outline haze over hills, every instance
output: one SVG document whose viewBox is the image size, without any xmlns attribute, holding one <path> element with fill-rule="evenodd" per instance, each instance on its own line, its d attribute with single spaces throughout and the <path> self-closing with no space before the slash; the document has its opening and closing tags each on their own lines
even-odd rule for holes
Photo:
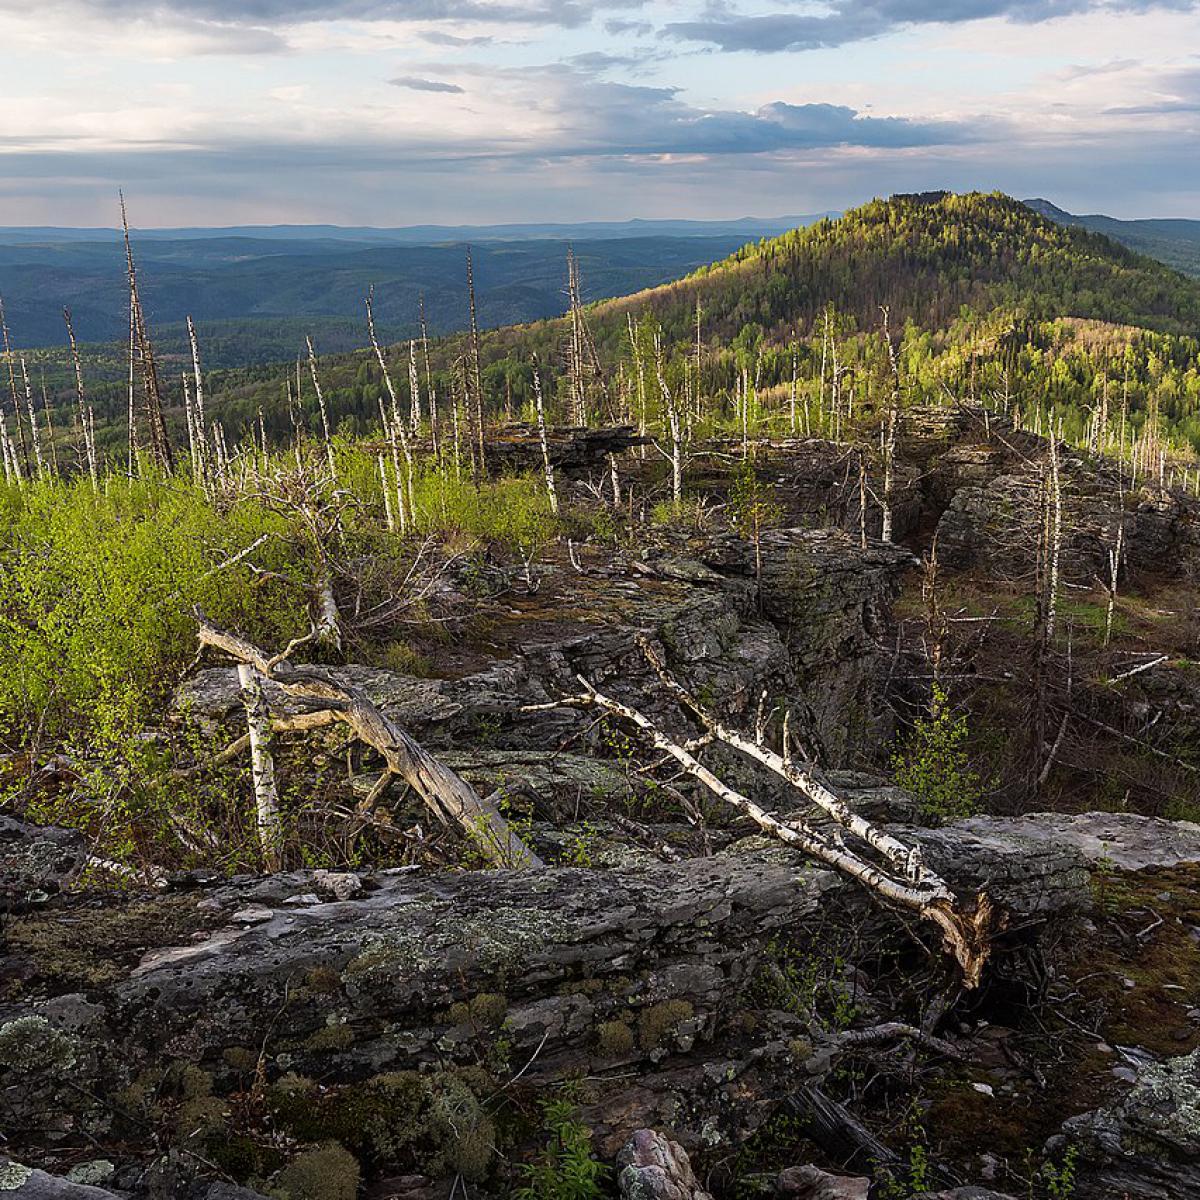
<svg viewBox="0 0 1200 1200">
<path fill-rule="evenodd" d="M 1184 273 L 1200 277 L 1200 220 L 1176 219 L 1147 219 L 1123 220 L 1100 214 L 1078 215 L 1070 213 L 1043 199 L 1025 200 L 1026 205 L 1042 215 L 1061 224 L 1076 226 L 1106 235 L 1139 252 L 1155 258 Z"/>
<path fill-rule="evenodd" d="M 248 238 L 260 241 L 355 242 L 371 245 L 533 240 L 583 238 L 593 241 L 648 236 L 683 237 L 767 237 L 838 213 L 829 211 L 810 215 L 718 220 L 639 218 L 623 221 L 603 221 L 474 225 L 421 225 L 390 228 L 361 226 L 290 224 L 132 229 L 137 242 Z M 117 228 L 27 227 L 0 227 L 0 245 L 76 242 L 110 242 L 121 238 Z"/>
<path fill-rule="evenodd" d="M 661 329 L 670 378 L 680 387 L 695 355 L 697 304 L 707 387 L 734 392 L 744 371 L 763 389 L 788 386 L 794 369 L 810 389 L 820 370 L 822 314 L 832 305 L 836 329 L 860 364 L 857 387 L 878 387 L 880 306 L 889 305 L 893 332 L 903 335 L 915 385 L 932 401 L 946 388 L 969 393 L 971 361 L 990 361 L 987 387 L 999 386 L 992 369 L 1001 350 L 1019 365 L 1022 403 L 1053 404 L 1067 423 L 1084 424 L 1107 367 L 1138 342 L 1129 373 L 1133 419 L 1141 420 L 1153 394 L 1174 435 L 1200 445 L 1200 376 L 1196 369 L 1200 320 L 1200 284 L 1101 235 L 1052 221 L 1006 195 L 928 193 L 874 201 L 842 216 L 750 245 L 674 281 L 594 304 L 586 315 L 611 392 L 620 369 L 631 379 L 629 319 L 640 329 L 642 366 L 653 353 L 652 326 Z M 547 394 L 565 404 L 570 327 L 558 310 L 548 319 L 493 328 L 483 334 L 481 352 L 487 402 L 521 405 L 530 401 L 532 356 L 538 357 Z M 283 369 L 266 366 L 220 374 L 209 391 L 230 430 L 257 420 L 260 408 L 276 434 L 285 434 Z M 330 412 L 352 432 L 365 433 L 378 419 L 379 376 L 368 354 L 323 355 L 321 369 Z M 431 347 L 438 394 L 446 398 L 456 386 L 453 363 L 471 353 L 461 332 Z M 118 426 L 123 418 L 120 356 L 113 358 L 111 411 Z M 395 349 L 402 387 L 407 374 L 407 345 Z M 1166 367 L 1154 378 L 1147 368 L 1149 351 Z M 645 388 L 659 388 L 652 374 Z"/>
<path fill-rule="evenodd" d="M 583 288 L 589 298 L 623 294 L 680 276 L 748 242 L 817 217 L 722 222 L 642 221 L 545 226 L 421 227 L 392 230 L 351 229 L 326 226 L 133 231 L 143 295 L 152 325 L 171 345 L 181 343 L 179 325 L 189 314 L 209 329 L 213 365 L 239 365 L 291 357 L 307 332 L 327 351 L 347 350 L 362 343 L 362 298 L 375 284 L 381 333 L 393 339 L 416 333 L 419 296 L 423 296 L 432 333 L 461 329 L 466 320 L 465 245 L 472 242 L 480 319 L 486 327 L 553 316 L 564 309 L 566 245 L 572 244 L 580 261 Z M 63 304 L 71 306 L 78 336 L 85 342 L 116 341 L 128 334 L 124 252 L 119 232 L 111 230 L 0 229 L 0 286 L 15 347 L 61 344 Z"/>
</svg>

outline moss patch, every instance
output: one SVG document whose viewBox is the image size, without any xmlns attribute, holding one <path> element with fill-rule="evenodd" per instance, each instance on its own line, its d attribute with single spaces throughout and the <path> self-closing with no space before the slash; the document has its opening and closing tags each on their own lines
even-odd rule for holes
<svg viewBox="0 0 1200 1200">
<path fill-rule="evenodd" d="M 303 1152 L 280 1172 L 272 1194 L 283 1200 L 356 1200 L 360 1173 L 359 1165 L 354 1156 L 336 1142 L 330 1142 L 315 1149 Z"/>
<path fill-rule="evenodd" d="M 37 981 L 22 990 L 53 994 L 100 987 L 120 979 L 148 950 L 185 943 L 193 933 L 220 926 L 224 919 L 221 914 L 198 909 L 195 897 L 167 897 L 100 908 L 69 907 L 13 919 L 5 933 L 13 950 L 36 963 Z"/>
<path fill-rule="evenodd" d="M 639 1043 L 644 1050 L 651 1050 L 658 1047 L 694 1014 L 693 1006 L 687 1001 L 675 999 L 661 1002 L 643 1009 L 639 1015 L 638 1022 Z"/>
</svg>

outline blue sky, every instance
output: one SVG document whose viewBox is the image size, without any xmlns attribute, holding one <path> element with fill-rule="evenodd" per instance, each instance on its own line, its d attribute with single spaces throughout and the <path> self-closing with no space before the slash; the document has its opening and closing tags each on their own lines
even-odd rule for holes
<svg viewBox="0 0 1200 1200">
<path fill-rule="evenodd" d="M 945 0 L 666 0 L 263 0 L 0 0 L 0 224 L 111 225 L 117 185 L 125 187 L 135 223 L 145 226 L 294 222 L 373 225 L 797 214 L 839 208 L 898 190 L 993 188 L 1120 216 L 1200 216 L 1200 0 Z"/>
</svg>

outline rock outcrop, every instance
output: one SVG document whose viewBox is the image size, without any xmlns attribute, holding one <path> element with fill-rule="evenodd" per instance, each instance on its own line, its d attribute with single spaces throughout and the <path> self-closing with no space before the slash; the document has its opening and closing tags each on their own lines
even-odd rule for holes
<svg viewBox="0 0 1200 1200">
<path fill-rule="evenodd" d="M 1144 1066 L 1133 1087 L 1118 1105 L 1069 1119 L 1057 1144 L 1059 1149 L 1074 1145 L 1078 1153 L 1078 1195 L 1081 1200 L 1173 1200 L 1200 1195 L 1200 1050 L 1188 1055 Z"/>
</svg>

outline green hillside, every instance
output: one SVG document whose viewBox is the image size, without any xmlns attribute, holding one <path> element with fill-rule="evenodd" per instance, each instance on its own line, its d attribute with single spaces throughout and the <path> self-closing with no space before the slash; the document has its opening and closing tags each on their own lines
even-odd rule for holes
<svg viewBox="0 0 1200 1200">
<path fill-rule="evenodd" d="M 1035 211 L 1061 224 L 1076 226 L 1098 233 L 1117 241 L 1137 252 L 1156 259 L 1176 270 L 1192 276 L 1200 276 L 1200 221 L 1185 219 L 1146 219 L 1124 220 L 1101 214 L 1078 215 L 1067 212 L 1045 200 L 1035 199 L 1024 202 Z"/>
<path fill-rule="evenodd" d="M 660 385 L 649 369 L 656 331 L 663 349 L 665 374 L 674 388 L 694 387 L 697 307 L 700 313 L 700 389 L 715 401 L 714 413 L 732 412 L 738 388 L 753 387 L 758 404 L 795 381 L 800 394 L 820 398 L 825 316 L 867 413 L 887 385 L 888 357 L 880 334 L 881 306 L 889 306 L 892 333 L 900 338 L 906 390 L 913 401 L 1002 394 L 1020 408 L 1052 408 L 1068 432 L 1081 435 L 1101 394 L 1120 395 L 1133 430 L 1151 415 L 1175 441 L 1200 447 L 1200 284 L 1089 230 L 1061 225 L 1004 195 L 928 193 L 874 201 L 842 216 L 749 245 L 681 280 L 592 305 L 585 311 L 600 370 L 588 365 L 597 419 L 633 418 L 637 404 L 654 406 Z M 486 408 L 517 414 L 532 398 L 532 358 L 538 358 L 553 420 L 567 419 L 569 321 L 561 317 L 486 331 L 480 348 Z M 262 419 L 269 434 L 286 437 L 285 365 L 214 372 L 209 384 L 210 408 L 233 434 Z M 323 385 L 334 423 L 351 437 L 375 430 L 382 379 L 370 354 L 358 351 L 322 359 Z M 101 443 L 122 444 L 125 388 L 121 356 L 103 356 L 95 396 Z M 434 384 L 444 403 L 461 391 L 462 371 L 452 369 L 471 352 L 461 332 L 432 344 Z M 65 405 L 71 383 L 60 357 L 47 365 Z M 407 343 L 394 348 L 399 386 L 407 390 Z M 306 418 L 315 431 L 317 417 L 310 402 Z M 628 333 L 636 325 L 636 354 Z"/>
<path fill-rule="evenodd" d="M 879 304 L 890 305 L 894 319 L 909 320 L 931 331 L 948 327 L 965 307 L 980 315 L 998 308 L 1013 309 L 1032 319 L 1075 317 L 1132 325 L 1167 333 L 1200 334 L 1200 286 L 1094 232 L 1057 224 L 1004 195 L 929 193 L 874 201 L 840 217 L 750 245 L 679 284 L 669 284 L 632 298 L 636 304 L 649 304 L 665 325 L 677 325 L 699 297 L 713 331 L 731 336 L 746 322 L 758 322 L 769 335 L 785 336 L 798 326 L 810 325 L 827 302 L 866 326 L 877 320 Z"/>
</svg>

